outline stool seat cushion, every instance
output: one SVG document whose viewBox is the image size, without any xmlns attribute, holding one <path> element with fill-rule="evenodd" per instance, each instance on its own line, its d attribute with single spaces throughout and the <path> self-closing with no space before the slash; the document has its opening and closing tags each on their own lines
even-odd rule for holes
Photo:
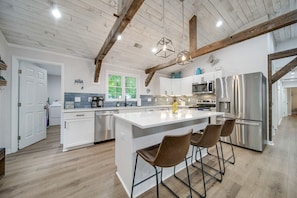
<svg viewBox="0 0 297 198">
<path fill-rule="evenodd" d="M 138 150 L 137 153 L 146 161 L 150 164 L 153 164 L 154 161 L 158 152 L 160 144 L 156 144 L 158 145 L 154 145 L 150 147 Z"/>
</svg>

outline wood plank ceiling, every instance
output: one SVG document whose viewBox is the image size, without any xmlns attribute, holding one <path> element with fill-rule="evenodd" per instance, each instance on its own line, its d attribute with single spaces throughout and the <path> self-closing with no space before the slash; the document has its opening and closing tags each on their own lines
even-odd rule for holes
<svg viewBox="0 0 297 198">
<path fill-rule="evenodd" d="M 117 13 L 118 2 L 114 0 L 0 0 L 0 29 L 8 43 L 61 53 L 94 60 L 105 40 L 116 19 L 113 13 Z M 165 0 L 165 25 L 166 35 L 172 40 L 177 53 L 184 48 L 189 49 L 188 38 L 189 20 L 193 15 L 197 15 L 197 49 L 258 24 L 291 11 L 297 9 L 297 0 L 191 0 L 185 0 L 185 19 L 184 23 L 185 29 L 185 48 L 182 44 L 182 8 L 180 0 Z M 163 34 L 162 11 L 162 0 L 145 0 L 140 8 L 122 35 L 123 39 L 115 43 L 105 58 L 102 65 L 109 63 L 121 67 L 126 67 L 144 70 L 152 66 L 166 62 L 172 58 L 165 59 L 154 56 L 151 50 Z M 272 32 L 276 43 L 297 37 L 297 23 Z M 62 18 L 58 20 L 51 16 L 50 9 L 53 3 L 62 11 Z M 173 66 L 157 72 L 169 74 L 170 72 L 178 70 L 180 66 Z M 223 25 L 219 29 L 215 25 L 219 19 L 223 21 Z"/>
</svg>

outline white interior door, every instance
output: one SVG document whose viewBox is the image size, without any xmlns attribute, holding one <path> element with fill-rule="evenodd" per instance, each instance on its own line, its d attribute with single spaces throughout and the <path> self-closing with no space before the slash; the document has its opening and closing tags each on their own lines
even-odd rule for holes
<svg viewBox="0 0 297 198">
<path fill-rule="evenodd" d="M 46 108 L 47 80 L 47 71 L 36 66 L 32 64 L 22 62 L 20 65 L 21 73 L 19 76 L 19 100 L 20 104 L 19 109 L 19 149 L 21 149 L 39 141 L 46 138 Z"/>
</svg>

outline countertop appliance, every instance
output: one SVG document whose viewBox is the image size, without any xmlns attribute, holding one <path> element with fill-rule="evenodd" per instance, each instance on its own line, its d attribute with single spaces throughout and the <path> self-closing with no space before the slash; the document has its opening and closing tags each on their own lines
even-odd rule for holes
<svg viewBox="0 0 297 198">
<path fill-rule="evenodd" d="M 261 72 L 247 74 L 237 75 L 226 77 L 216 79 L 216 110 L 220 112 L 225 112 L 224 117 L 219 117 L 216 119 L 222 121 L 229 118 L 236 118 L 234 130 L 231 135 L 233 144 L 258 151 L 263 151 L 265 147 L 264 143 L 267 139 L 267 96 L 266 92 L 267 88 L 266 83 L 266 79 Z M 221 139 L 226 142 L 230 141 L 226 138 Z"/>
<path fill-rule="evenodd" d="M 104 97 L 102 96 L 95 96 L 93 97 L 92 98 L 91 107 L 93 108 L 104 107 Z"/>
<path fill-rule="evenodd" d="M 117 110 L 107 110 L 105 111 L 96 111 L 95 114 L 95 138 L 94 142 L 97 143 L 115 139 L 115 126 L 114 119 L 113 115 L 119 113 L 119 111 Z"/>
<path fill-rule="evenodd" d="M 205 82 L 197 83 L 193 83 L 192 86 L 192 93 L 195 94 L 205 94 L 214 93 L 214 81 L 207 81 Z"/>
</svg>

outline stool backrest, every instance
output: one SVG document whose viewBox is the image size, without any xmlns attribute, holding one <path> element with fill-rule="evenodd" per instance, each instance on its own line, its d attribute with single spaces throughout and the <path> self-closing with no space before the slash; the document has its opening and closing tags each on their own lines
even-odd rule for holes
<svg viewBox="0 0 297 198">
<path fill-rule="evenodd" d="M 221 133 L 222 127 L 224 125 L 218 124 L 209 124 L 205 129 L 202 136 L 198 142 L 197 145 L 201 147 L 208 148 L 214 146 L 218 141 Z"/>
<path fill-rule="evenodd" d="M 182 162 L 185 158 L 189 148 L 192 134 L 193 130 L 190 130 L 189 132 L 183 135 L 171 136 L 165 136 L 162 141 L 159 147 L 156 157 L 154 161 L 154 165 L 161 167 L 171 167 L 176 165 Z"/>
<path fill-rule="evenodd" d="M 235 119 L 229 119 L 225 121 L 223 125 L 222 131 L 221 132 L 221 136 L 224 137 L 230 136 L 230 135 L 232 132 L 234 128 L 235 123 Z"/>
</svg>

